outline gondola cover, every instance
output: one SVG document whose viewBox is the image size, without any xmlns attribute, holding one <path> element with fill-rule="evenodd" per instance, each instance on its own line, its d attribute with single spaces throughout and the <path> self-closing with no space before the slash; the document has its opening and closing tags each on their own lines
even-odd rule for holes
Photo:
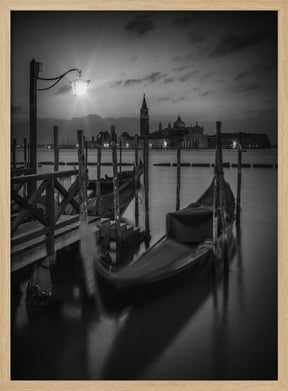
<svg viewBox="0 0 288 391">
<path fill-rule="evenodd" d="M 166 219 L 166 227 L 167 237 L 181 242 L 192 243 L 199 243 L 207 239 L 212 239 L 213 233 L 213 194 L 214 186 L 213 180 L 209 187 L 197 201 L 196 203 L 191 203 L 185 208 L 181 210 L 167 214 Z M 232 222 L 234 218 L 235 201 L 233 193 L 229 184 L 225 180 L 224 185 L 225 215 L 227 225 Z"/>
</svg>

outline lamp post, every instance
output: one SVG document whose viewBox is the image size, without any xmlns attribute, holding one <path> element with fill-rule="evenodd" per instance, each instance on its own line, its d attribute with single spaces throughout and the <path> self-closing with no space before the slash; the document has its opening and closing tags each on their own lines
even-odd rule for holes
<svg viewBox="0 0 288 391">
<path fill-rule="evenodd" d="M 37 169 L 37 91 L 50 89 L 60 82 L 68 73 L 75 72 L 77 73 L 77 79 L 70 81 L 72 88 L 73 95 L 78 95 L 82 96 L 85 95 L 90 81 L 81 78 L 81 70 L 74 68 L 67 71 L 63 74 L 59 76 L 52 78 L 45 78 L 39 77 L 39 74 L 42 70 L 42 63 L 34 61 L 36 60 L 34 58 L 30 63 L 30 166 L 33 170 L 33 173 L 36 173 Z M 45 88 L 37 88 L 37 84 L 38 80 L 49 81 L 54 82 L 49 87 Z"/>
</svg>

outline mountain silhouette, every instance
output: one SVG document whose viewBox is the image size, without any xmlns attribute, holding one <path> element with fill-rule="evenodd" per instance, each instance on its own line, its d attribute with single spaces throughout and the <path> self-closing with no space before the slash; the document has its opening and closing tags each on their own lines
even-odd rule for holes
<svg viewBox="0 0 288 391">
<path fill-rule="evenodd" d="M 91 114 L 84 117 L 74 117 L 70 119 L 39 118 L 37 121 L 37 136 L 38 134 L 37 144 L 42 144 L 53 143 L 53 127 L 57 124 L 59 131 L 59 143 L 75 143 L 77 136 L 77 130 L 84 129 L 84 134 L 89 140 L 93 135 L 95 139 L 100 131 L 110 130 L 110 125 L 115 125 L 117 133 L 127 132 L 131 135 L 140 134 L 140 120 L 137 118 L 124 117 L 116 118 L 102 118 L 95 114 Z M 24 138 L 25 137 L 29 138 L 29 120 L 23 120 L 12 118 L 11 121 L 11 138 L 16 138 L 18 143 L 22 143 Z M 158 128 L 158 123 L 152 121 L 150 125 L 151 132 Z"/>
</svg>

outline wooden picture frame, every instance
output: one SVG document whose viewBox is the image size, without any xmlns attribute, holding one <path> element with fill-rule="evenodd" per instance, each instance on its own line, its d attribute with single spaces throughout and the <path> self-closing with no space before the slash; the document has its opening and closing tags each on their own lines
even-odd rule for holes
<svg viewBox="0 0 288 391">
<path fill-rule="evenodd" d="M 0 298 L 0 327 L 1 333 L 0 342 L 1 346 L 0 355 L 1 368 L 0 373 L 0 391 L 17 390 L 67 390 L 83 391 L 96 390 L 106 391 L 135 390 L 198 390 L 242 390 L 257 391 L 288 390 L 288 312 L 287 292 L 288 278 L 287 240 L 288 224 L 288 176 L 286 171 L 288 156 L 288 97 L 287 89 L 288 81 L 288 0 L 246 0 L 241 2 L 234 0 L 205 1 L 193 0 L 175 2 L 170 0 L 144 1 L 109 1 L 89 0 L 81 2 L 76 0 L 1 0 L 1 32 L 0 36 L 1 44 L 0 78 L 1 82 L 1 112 L 0 118 L 1 128 L 0 157 L 1 161 L 0 170 L 0 206 L 1 221 L 0 228 L 1 245 Z M 278 113 L 278 151 L 279 155 L 278 184 L 278 301 L 278 381 L 82 381 L 10 381 L 10 374 L 10 216 L 10 77 L 10 14 L 11 10 L 132 10 L 267 10 L 278 10 L 278 34 L 279 40 L 278 55 L 278 96 L 279 100 Z"/>
</svg>

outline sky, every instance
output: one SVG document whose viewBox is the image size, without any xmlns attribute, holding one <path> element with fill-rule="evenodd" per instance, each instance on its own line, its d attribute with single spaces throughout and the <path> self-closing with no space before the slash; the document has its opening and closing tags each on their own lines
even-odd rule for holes
<svg viewBox="0 0 288 391">
<path fill-rule="evenodd" d="M 138 117 L 143 96 L 145 92 L 151 121 L 161 121 L 165 127 L 169 121 L 174 122 L 179 114 L 187 126 L 198 121 L 209 132 L 216 121 L 222 121 L 225 131 L 267 132 L 274 142 L 277 136 L 277 13 L 272 11 L 240 11 L 142 12 L 52 11 L 13 11 L 11 19 L 12 118 L 27 119 L 29 114 L 29 64 L 32 58 L 44 64 L 40 77 L 55 77 L 72 68 L 80 68 L 84 79 L 91 80 L 86 97 L 76 97 L 71 94 L 70 80 L 76 79 L 76 73 L 71 73 L 49 91 L 38 91 L 38 117 L 64 119 L 96 114 L 102 117 Z M 49 87 L 49 82 L 39 81 L 38 88 Z"/>
</svg>

